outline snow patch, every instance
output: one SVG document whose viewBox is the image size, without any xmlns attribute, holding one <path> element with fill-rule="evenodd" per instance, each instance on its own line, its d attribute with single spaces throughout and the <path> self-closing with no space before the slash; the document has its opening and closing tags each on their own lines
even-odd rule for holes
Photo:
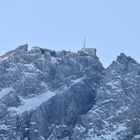
<svg viewBox="0 0 140 140">
<path fill-rule="evenodd" d="M 30 122 L 30 125 L 36 125 L 38 123 L 34 122 Z"/>
<path fill-rule="evenodd" d="M 83 132 L 87 129 L 86 128 L 79 124 L 75 126 L 75 130 L 77 130 L 81 132 Z"/>
<path fill-rule="evenodd" d="M 8 126 L 4 124 L 0 124 L 0 130 L 8 130 L 9 127 Z"/>
<path fill-rule="evenodd" d="M 73 80 L 70 81 L 74 83 L 72 84 L 75 84 L 80 82 L 85 78 L 83 77 Z"/>
<path fill-rule="evenodd" d="M 108 100 L 103 101 L 103 103 L 101 104 L 106 104 L 114 102 L 114 100 L 112 99 Z"/>
<path fill-rule="evenodd" d="M 11 91 L 13 91 L 13 88 L 11 87 L 7 87 L 2 89 L 1 88 L 0 95 L 0 99 L 6 95 Z"/>
<path fill-rule="evenodd" d="M 118 81 L 111 81 L 105 84 L 112 87 L 115 87 L 121 83 Z"/>
<path fill-rule="evenodd" d="M 21 114 L 26 111 L 34 110 L 35 109 L 39 106 L 44 102 L 48 100 L 57 94 L 54 92 L 48 91 L 40 95 L 35 96 L 37 97 L 30 98 L 24 99 L 26 98 L 21 98 L 21 99 L 23 103 L 22 105 L 17 107 L 18 108 L 14 107 L 11 107 L 10 110 L 14 110 L 18 113 Z"/>
<path fill-rule="evenodd" d="M 51 57 L 51 63 L 55 64 L 56 62 L 57 64 L 57 59 L 55 57 Z"/>
<path fill-rule="evenodd" d="M 137 140 L 140 139 L 140 135 L 135 135 L 133 139 L 135 140 L 136 138 Z"/>
<path fill-rule="evenodd" d="M 117 129 L 115 131 L 108 133 L 110 134 L 105 135 L 97 136 L 98 135 L 90 136 L 91 137 L 86 140 L 111 140 L 116 138 L 117 137 L 117 133 L 122 132 L 120 131 L 124 131 L 128 128 L 126 127 L 122 124 L 120 125 L 119 125 Z"/>
</svg>

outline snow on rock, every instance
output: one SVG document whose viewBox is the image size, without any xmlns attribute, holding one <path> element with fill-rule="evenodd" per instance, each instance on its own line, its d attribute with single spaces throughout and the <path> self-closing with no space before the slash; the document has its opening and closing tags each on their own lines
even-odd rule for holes
<svg viewBox="0 0 140 140">
<path fill-rule="evenodd" d="M 84 78 L 84 76 L 77 79 L 73 80 L 70 81 L 74 84 L 81 82 Z"/>
<path fill-rule="evenodd" d="M 134 136 L 133 140 L 139 140 L 140 139 L 140 135 L 135 135 L 137 136 Z"/>
<path fill-rule="evenodd" d="M 0 95 L 0 99 L 6 95 L 11 91 L 13 91 L 13 88 L 11 87 L 7 87 L 2 89 L 1 88 Z"/>
<path fill-rule="evenodd" d="M 44 102 L 48 100 L 57 94 L 54 92 L 53 92 L 48 91 L 44 93 L 35 97 L 31 98 L 26 98 L 28 99 L 24 98 L 21 98 L 21 99 L 23 103 L 22 105 L 17 107 L 18 108 L 13 107 L 9 109 L 11 110 L 15 110 L 17 113 L 21 114 L 26 111 L 34 110 L 35 109 L 39 106 Z"/>
<path fill-rule="evenodd" d="M 7 56 L 3 58 L 0 58 L 0 62 L 4 62 L 3 61 L 8 59 L 10 57 Z"/>
<path fill-rule="evenodd" d="M 104 135 L 98 136 L 97 135 L 91 136 L 92 137 L 85 139 L 88 140 L 113 140 L 117 139 L 117 133 L 119 133 L 126 130 L 128 128 L 123 125 L 125 124 L 120 124 L 122 125 L 119 125 L 117 129 L 114 131 Z"/>
<path fill-rule="evenodd" d="M 55 57 L 51 57 L 51 61 L 53 64 L 57 63 L 57 59 Z"/>
<path fill-rule="evenodd" d="M 8 126 L 4 124 L 1 124 L 0 126 L 0 130 L 4 130 L 8 129 Z"/>
</svg>

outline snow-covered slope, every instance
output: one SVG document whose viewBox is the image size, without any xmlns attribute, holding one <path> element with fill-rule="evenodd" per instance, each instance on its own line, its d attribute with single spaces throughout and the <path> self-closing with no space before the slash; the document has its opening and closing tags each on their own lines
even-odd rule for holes
<svg viewBox="0 0 140 140">
<path fill-rule="evenodd" d="M 56 52 L 51 50 L 35 47 L 28 51 L 28 45 L 26 44 L 11 51 L 0 57 L 0 140 L 77 140 L 140 140 L 140 89 L 140 65 L 133 59 L 122 53 L 107 69 L 104 69 L 97 56 L 96 55 L 96 49 L 90 49 L 90 51 L 81 50 L 77 52 L 62 51 Z"/>
<path fill-rule="evenodd" d="M 22 113 L 26 111 L 30 111 L 35 109 L 41 105 L 43 103 L 51 98 L 57 94 L 55 92 L 51 92 L 47 91 L 48 92 L 43 93 L 40 95 L 34 96 L 36 97 L 25 98 L 21 98 L 22 104 L 21 105 L 17 107 L 12 107 L 8 109 L 10 109 L 16 111 L 16 112 L 21 114 Z"/>
</svg>

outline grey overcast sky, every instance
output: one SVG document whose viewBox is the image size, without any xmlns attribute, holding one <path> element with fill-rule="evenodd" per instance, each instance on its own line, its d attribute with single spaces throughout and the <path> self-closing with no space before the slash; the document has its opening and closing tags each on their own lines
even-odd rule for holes
<svg viewBox="0 0 140 140">
<path fill-rule="evenodd" d="M 110 64 L 116 57 L 121 51 L 134 58 L 140 63 L 140 0 L 1 0 L 0 3 L 0 53 L 1 55 L 11 49 L 13 49 L 22 44 L 28 43 L 30 47 L 34 46 L 38 46 L 51 49 L 60 50 L 64 49 L 67 50 L 78 50 L 82 47 L 84 35 L 87 39 L 86 47 L 92 47 L 97 48 L 98 54 L 102 63 L 106 66 Z"/>
</svg>

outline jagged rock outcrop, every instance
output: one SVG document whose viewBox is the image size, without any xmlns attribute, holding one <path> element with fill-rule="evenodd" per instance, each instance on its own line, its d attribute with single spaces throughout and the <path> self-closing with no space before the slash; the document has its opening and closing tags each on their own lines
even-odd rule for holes
<svg viewBox="0 0 140 140">
<path fill-rule="evenodd" d="M 130 57 L 128 57 L 122 53 L 121 55 L 117 57 L 117 60 L 112 63 L 106 70 L 105 75 L 101 82 L 100 86 L 98 89 L 96 96 L 96 102 L 95 104 L 90 111 L 81 117 L 81 123 L 75 126 L 75 131 L 74 138 L 78 139 L 93 140 L 99 139 L 100 140 L 104 139 L 109 140 L 129 140 L 136 139 L 135 136 L 140 134 L 139 127 L 136 127 L 140 125 L 140 121 L 138 121 L 138 115 L 137 117 L 137 121 L 138 125 L 134 127 L 138 131 L 134 133 L 134 129 L 132 125 L 136 125 L 137 124 L 132 124 L 132 120 L 136 119 L 132 112 L 139 112 L 139 105 L 138 101 L 136 106 L 134 110 L 132 110 L 132 108 L 136 103 L 136 99 L 140 97 L 139 83 L 140 77 L 140 64 L 138 64 L 135 60 Z"/>
<path fill-rule="evenodd" d="M 139 116 L 140 100 L 140 88 L 139 84 L 140 78 L 140 65 L 133 59 L 122 53 L 107 69 L 104 69 L 97 56 L 95 49 L 90 49 L 90 51 L 82 50 L 77 52 L 61 51 L 58 52 L 38 47 L 34 47 L 30 50 L 28 50 L 28 45 L 25 44 L 11 51 L 0 57 L 0 140 L 98 140 L 138 140 L 140 133 L 140 120 Z"/>
</svg>

